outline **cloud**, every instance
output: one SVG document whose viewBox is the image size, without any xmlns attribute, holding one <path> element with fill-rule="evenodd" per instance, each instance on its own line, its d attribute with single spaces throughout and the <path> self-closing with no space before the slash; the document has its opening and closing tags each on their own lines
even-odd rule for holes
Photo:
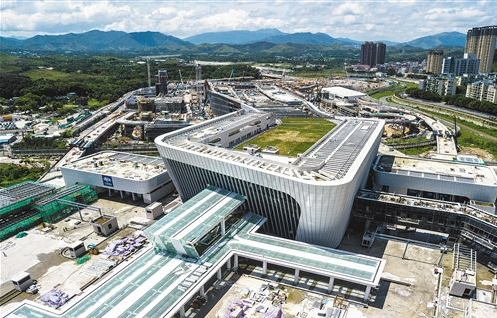
<svg viewBox="0 0 497 318">
<path fill-rule="evenodd" d="M 329 0 L 307 0 L 278 1 L 248 0 L 240 1 L 218 0 L 191 0 L 183 1 L 161 0 L 157 1 L 103 0 L 78 1 L 74 0 L 46 0 L 42 1 L 20 0 L 1 0 L 0 9 L 0 31 L 2 36 L 31 36 L 37 34 L 56 34 L 72 32 L 84 32 L 92 29 L 134 31 L 158 31 L 180 37 L 184 37 L 203 32 L 242 29 L 254 30 L 262 28 L 278 28 L 285 32 L 324 32 L 336 37 L 349 37 L 361 40 L 382 40 L 405 41 L 417 37 L 441 32 L 454 31 L 466 32 L 470 27 L 497 24 L 497 1 L 459 1 L 397 0 L 382 1 L 366 0 L 349 1 Z"/>
</svg>

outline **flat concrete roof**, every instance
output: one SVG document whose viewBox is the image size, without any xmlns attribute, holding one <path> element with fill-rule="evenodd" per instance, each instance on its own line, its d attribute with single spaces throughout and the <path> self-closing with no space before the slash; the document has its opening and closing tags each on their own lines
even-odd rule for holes
<svg viewBox="0 0 497 318">
<path fill-rule="evenodd" d="M 265 170 L 295 178 L 312 181 L 331 181 L 343 178 L 350 171 L 355 171 L 351 168 L 361 152 L 369 151 L 377 137 L 381 134 L 384 121 L 374 119 L 344 118 L 342 122 L 312 146 L 300 157 L 291 164 L 285 164 L 278 161 L 259 157 L 225 148 L 211 146 L 203 142 L 207 133 L 211 136 L 217 132 L 238 127 L 241 128 L 256 120 L 260 116 L 265 116 L 263 112 L 252 113 L 241 110 L 199 124 L 166 134 L 155 140 L 160 146 L 177 148 L 232 162 L 236 162 L 256 168 Z"/>
<path fill-rule="evenodd" d="M 161 158 L 134 154 L 109 151 L 104 151 L 90 155 L 69 163 L 65 164 L 62 168 L 70 169 L 85 172 L 89 172 L 109 176 L 132 180 L 137 180 L 139 181 L 151 179 L 151 178 L 167 171 Z"/>
<path fill-rule="evenodd" d="M 462 182 L 486 185 L 493 186 L 497 186 L 497 178 L 492 168 L 480 164 L 468 163 L 464 163 L 459 161 L 441 160 L 420 158 L 408 157 L 380 156 L 375 164 L 374 168 L 376 171 L 394 174 L 435 179 L 439 179 L 447 181 Z"/>
<path fill-rule="evenodd" d="M 322 92 L 323 91 L 341 98 L 359 97 L 366 96 L 364 93 L 346 88 L 338 86 L 334 86 L 336 87 L 328 87 L 322 88 Z"/>
</svg>

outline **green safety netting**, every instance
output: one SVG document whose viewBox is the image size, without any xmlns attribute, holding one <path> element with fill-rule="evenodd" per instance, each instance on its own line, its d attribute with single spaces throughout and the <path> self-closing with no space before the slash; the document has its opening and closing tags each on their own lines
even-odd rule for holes
<svg viewBox="0 0 497 318">
<path fill-rule="evenodd" d="M 47 202 L 43 204 L 37 205 L 35 209 L 39 212 L 44 222 L 52 223 L 56 222 L 77 210 L 77 207 L 66 204 L 60 200 L 74 202 L 85 204 L 90 204 L 98 199 L 97 193 L 89 186 L 83 186 L 78 188 L 73 192 L 65 195 L 59 198 L 59 200 L 53 200 Z"/>
</svg>

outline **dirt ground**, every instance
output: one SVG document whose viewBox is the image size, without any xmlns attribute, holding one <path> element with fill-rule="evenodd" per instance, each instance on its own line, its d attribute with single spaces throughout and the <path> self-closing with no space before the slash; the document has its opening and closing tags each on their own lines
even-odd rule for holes
<svg viewBox="0 0 497 318">
<path fill-rule="evenodd" d="M 13 237 L 0 243 L 0 259 L 1 271 L 0 294 L 3 295 L 14 288 L 10 280 L 15 274 L 25 271 L 29 273 L 32 279 L 38 280 L 39 295 L 29 295 L 24 293 L 13 299 L 10 303 L 20 302 L 24 299 L 34 299 L 56 287 L 71 295 L 79 293 L 80 288 L 93 280 L 94 276 L 85 273 L 85 268 L 89 266 L 91 260 L 82 265 L 77 265 L 74 259 L 68 259 L 61 255 L 62 250 L 70 243 L 80 240 L 86 245 L 93 243 L 102 251 L 111 241 L 128 235 L 137 230 L 127 226 L 132 219 L 138 222 L 146 222 L 144 204 L 143 202 L 134 202 L 129 199 L 122 200 L 116 197 L 110 198 L 103 196 L 91 205 L 101 208 L 103 214 L 116 216 L 121 230 L 108 237 L 101 237 L 94 233 L 89 220 L 98 216 L 98 212 L 87 209 L 82 209 L 83 222 L 77 212 L 70 216 L 54 224 L 51 231 L 43 232 L 40 226 L 27 231 L 28 235 L 22 238 Z M 92 256 L 93 260 L 99 256 Z M 171 201 L 168 197 L 165 202 Z"/>
<path fill-rule="evenodd" d="M 359 238 L 350 237 L 342 242 L 339 248 L 355 252 L 383 258 L 386 262 L 382 280 L 379 287 L 373 291 L 371 300 L 368 308 L 355 307 L 350 310 L 348 317 L 389 318 L 403 317 L 408 318 L 430 317 L 434 314 L 433 304 L 436 296 L 437 278 L 433 271 L 442 256 L 438 250 L 416 246 L 411 244 L 406 248 L 406 243 L 380 239 L 376 240 L 372 248 L 368 249 L 360 247 L 360 242 Z"/>
<path fill-rule="evenodd" d="M 469 147 L 462 147 L 462 148 L 459 154 L 466 155 L 475 155 L 487 161 L 491 161 L 495 160 L 494 156 L 490 153 L 484 150 L 484 149 Z"/>
<path fill-rule="evenodd" d="M 409 134 L 410 130 L 408 127 L 404 127 L 399 125 L 388 124 L 384 126 L 384 131 L 387 137 L 391 138 L 392 137 L 399 137 Z"/>
<path fill-rule="evenodd" d="M 276 290 L 287 295 L 286 301 L 282 306 L 282 310 L 284 318 L 289 318 L 298 317 L 299 313 L 308 313 L 308 317 L 314 317 L 319 311 L 319 306 L 323 303 L 332 303 L 333 297 L 326 296 L 285 285 L 277 285 Z M 220 299 L 205 317 L 208 318 L 216 318 L 227 317 L 234 304 L 242 299 L 249 299 L 244 296 L 252 292 L 257 292 L 264 285 L 273 281 L 244 275 L 235 281 L 232 286 L 222 299 Z M 264 313 L 249 313 L 246 317 L 254 318 L 265 317 Z M 259 306 L 257 302 L 255 306 Z"/>
</svg>

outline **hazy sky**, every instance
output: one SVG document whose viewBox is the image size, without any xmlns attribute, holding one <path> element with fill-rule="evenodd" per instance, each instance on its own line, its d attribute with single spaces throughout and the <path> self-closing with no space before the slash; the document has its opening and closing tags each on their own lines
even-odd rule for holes
<svg viewBox="0 0 497 318">
<path fill-rule="evenodd" d="M 94 29 L 107 30 L 140 31 L 158 31 L 180 37 L 184 37 L 202 32 L 241 29 L 255 30 L 262 28 L 277 28 L 285 32 L 324 32 L 336 37 L 347 37 L 359 40 L 382 40 L 405 41 L 426 35 L 448 31 L 459 31 L 464 33 L 471 27 L 497 24 L 497 0 L 475 1 L 460 0 L 442 1 L 431 0 L 325 1 L 178 1 L 161 0 L 157 1 L 117 1 L 107 0 L 75 1 L 67 0 L 53 1 L 0 0 L 0 13 L 1 35 L 21 37 L 43 34 L 78 33 Z"/>
</svg>

